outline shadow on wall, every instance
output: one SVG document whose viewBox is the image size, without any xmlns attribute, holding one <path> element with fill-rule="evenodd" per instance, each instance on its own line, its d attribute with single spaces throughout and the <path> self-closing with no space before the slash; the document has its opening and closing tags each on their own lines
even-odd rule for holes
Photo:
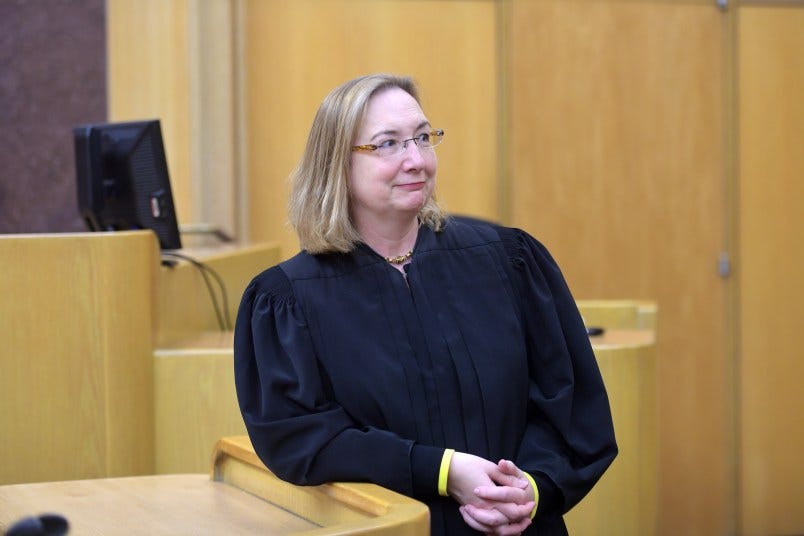
<svg viewBox="0 0 804 536">
<path fill-rule="evenodd" d="M 81 2 L 66 2 L 62 0 L 2 0 L 0 4 L 0 137 L 0 233 L 74 232 L 86 230 L 77 208 L 72 129 L 76 124 L 106 121 L 106 48 L 104 0 L 85 0 Z"/>
</svg>

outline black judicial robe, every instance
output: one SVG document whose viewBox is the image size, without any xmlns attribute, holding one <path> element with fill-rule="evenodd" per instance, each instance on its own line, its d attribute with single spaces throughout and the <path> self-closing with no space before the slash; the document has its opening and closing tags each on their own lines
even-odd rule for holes
<svg viewBox="0 0 804 536">
<path fill-rule="evenodd" d="M 365 244 L 348 254 L 310 255 L 304 252 L 256 276 L 244 293 L 236 322 L 234 351 L 236 390 L 247 430 L 259 458 L 279 477 L 302 486 L 334 481 L 369 481 L 421 500 L 430 506 L 432 535 L 476 534 L 463 521 L 453 498 L 437 496 L 438 471 L 444 447 L 471 453 L 493 461 L 508 458 L 534 477 L 540 492 L 539 511 L 525 534 L 566 534 L 562 516 L 589 491 L 618 453 L 607 396 L 582 320 L 559 269 L 545 247 L 525 232 L 461 218 L 450 218 L 441 233 L 422 226 L 405 277 Z"/>
</svg>

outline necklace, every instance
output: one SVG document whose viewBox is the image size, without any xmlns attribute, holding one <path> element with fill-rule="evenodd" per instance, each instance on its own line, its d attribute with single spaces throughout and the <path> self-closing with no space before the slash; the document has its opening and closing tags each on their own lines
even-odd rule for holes
<svg viewBox="0 0 804 536">
<path fill-rule="evenodd" d="M 388 263 L 396 265 L 401 264 L 410 259 L 413 254 L 413 250 L 410 251 L 402 255 L 397 256 L 393 257 L 383 257 Z"/>
</svg>

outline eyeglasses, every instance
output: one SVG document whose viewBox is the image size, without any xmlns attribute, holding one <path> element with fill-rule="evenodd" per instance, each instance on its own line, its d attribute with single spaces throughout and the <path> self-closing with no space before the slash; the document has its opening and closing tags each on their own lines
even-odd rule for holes
<svg viewBox="0 0 804 536">
<path fill-rule="evenodd" d="M 350 149 L 353 151 L 366 152 L 371 152 L 384 157 L 393 156 L 402 153 L 406 149 L 408 142 L 413 141 L 417 147 L 422 149 L 427 148 L 433 148 L 439 145 L 443 141 L 444 133 L 444 129 L 434 129 L 405 140 L 387 139 L 378 144 L 369 144 L 354 146 Z"/>
</svg>

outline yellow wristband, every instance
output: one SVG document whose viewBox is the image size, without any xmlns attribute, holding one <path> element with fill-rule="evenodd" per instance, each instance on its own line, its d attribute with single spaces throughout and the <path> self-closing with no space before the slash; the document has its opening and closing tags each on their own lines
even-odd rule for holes
<svg viewBox="0 0 804 536">
<path fill-rule="evenodd" d="M 449 470 L 451 459 L 455 451 L 452 449 L 445 449 L 442 459 L 439 471 L 438 484 L 438 492 L 440 496 L 448 496 L 447 487 Z"/>
<path fill-rule="evenodd" d="M 528 479 L 533 489 L 534 493 L 534 499 L 535 503 L 532 511 L 529 518 L 534 519 L 538 506 L 539 498 L 539 492 L 534 479 L 529 473 L 523 472 L 524 476 Z"/>
</svg>

